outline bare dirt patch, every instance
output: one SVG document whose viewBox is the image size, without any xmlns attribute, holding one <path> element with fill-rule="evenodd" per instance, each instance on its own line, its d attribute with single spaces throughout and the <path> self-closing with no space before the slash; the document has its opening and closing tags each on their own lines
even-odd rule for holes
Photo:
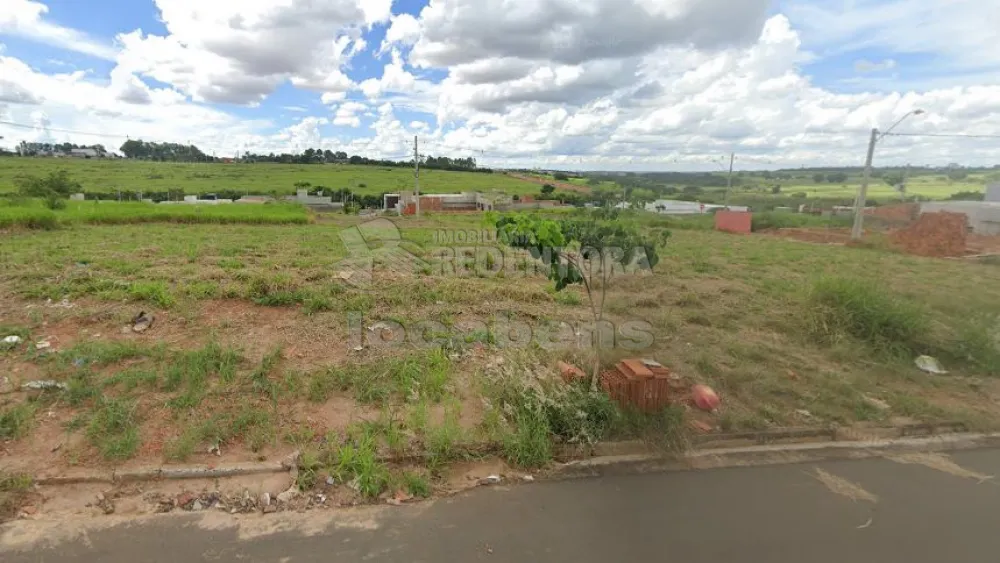
<svg viewBox="0 0 1000 563">
<path fill-rule="evenodd" d="M 540 185 L 549 184 L 559 189 L 581 193 L 590 193 L 591 189 L 588 187 L 566 182 L 557 181 L 552 179 L 542 178 L 533 176 L 513 174 L 508 175 L 512 177 L 524 181 Z"/>
</svg>

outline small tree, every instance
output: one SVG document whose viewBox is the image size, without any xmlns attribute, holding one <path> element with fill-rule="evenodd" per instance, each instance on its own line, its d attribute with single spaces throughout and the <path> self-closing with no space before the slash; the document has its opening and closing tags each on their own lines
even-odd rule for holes
<svg viewBox="0 0 1000 563">
<path fill-rule="evenodd" d="M 599 330 L 603 317 L 607 290 L 615 265 L 627 268 L 637 261 L 639 267 L 651 270 L 658 264 L 657 244 L 664 244 L 671 234 L 666 230 L 659 231 L 656 237 L 649 237 L 638 231 L 632 223 L 624 221 L 603 220 L 597 213 L 589 212 L 568 219 L 558 220 L 546 219 L 534 214 L 520 213 L 501 217 L 496 223 L 498 240 L 512 247 L 528 250 L 533 258 L 547 267 L 546 276 L 555 283 L 557 293 L 572 284 L 582 284 L 587 295 L 595 330 Z M 600 367 L 600 349 L 598 345 L 590 384 L 596 385 Z"/>
<path fill-rule="evenodd" d="M 541 189 L 541 194 L 546 195 L 552 194 L 555 190 L 555 186 L 554 186 L 550 184 L 544 184 Z"/>
<path fill-rule="evenodd" d="M 569 179 L 568 175 L 562 172 L 557 172 L 553 174 L 553 178 L 558 181 L 568 181 Z"/>
<path fill-rule="evenodd" d="M 826 178 L 825 174 L 821 173 L 817 173 L 813 175 L 813 179 L 815 183 L 823 183 L 826 179 Z"/>
<path fill-rule="evenodd" d="M 16 181 L 20 195 L 27 197 L 42 198 L 49 209 L 60 209 L 65 207 L 65 200 L 73 193 L 79 192 L 81 188 L 79 182 L 73 181 L 65 170 L 54 171 L 42 178 L 32 176 L 20 177 Z"/>
<path fill-rule="evenodd" d="M 893 173 L 888 173 L 883 176 L 883 181 L 890 186 L 894 187 L 902 185 L 905 181 L 904 174 L 896 172 L 891 172 Z"/>
</svg>

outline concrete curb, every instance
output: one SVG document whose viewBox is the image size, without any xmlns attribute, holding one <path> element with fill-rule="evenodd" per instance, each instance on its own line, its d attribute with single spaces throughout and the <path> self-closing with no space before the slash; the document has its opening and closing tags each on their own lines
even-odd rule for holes
<svg viewBox="0 0 1000 563">
<path fill-rule="evenodd" d="M 673 457 L 651 451 L 613 454 L 571 461 L 557 468 L 552 476 L 564 478 L 586 477 L 630 473 L 685 471 L 714 468 L 758 466 L 879 457 L 893 453 L 918 451 L 923 452 L 939 452 L 1000 447 L 1000 433 L 963 433 L 935 436 L 829 442 L 750 446 L 697 450 Z"/>
<path fill-rule="evenodd" d="M 211 467 L 207 466 L 189 466 L 161 467 L 83 472 L 70 475 L 50 476 L 37 476 L 35 482 L 40 485 L 65 485 L 95 483 L 113 484 L 127 482 L 166 480 L 207 479 L 281 473 L 288 473 L 289 469 L 276 462 L 270 463 L 246 463 L 228 464 Z"/>
<path fill-rule="evenodd" d="M 921 437 L 913 437 L 914 430 L 905 428 L 876 429 L 863 435 L 854 430 L 848 433 L 827 429 L 786 429 L 753 433 L 706 435 L 695 438 L 695 449 L 676 457 L 658 452 L 642 441 L 603 442 L 590 447 L 568 446 L 556 449 L 556 460 L 564 462 L 551 474 L 564 477 L 598 475 L 613 471 L 670 471 L 732 466 L 743 466 L 803 462 L 827 459 L 850 459 L 879 456 L 891 451 L 908 450 L 939 451 L 991 447 L 1000 447 L 1000 433 L 960 433 L 926 434 L 946 429 L 947 426 L 920 428 Z M 296 452 L 279 461 L 209 465 L 187 465 L 105 470 L 79 470 L 63 475 L 36 475 L 35 484 L 52 486 L 97 483 L 112 484 L 164 480 L 210 479 L 295 472 L 300 453 Z M 422 460 L 422 455 L 387 456 L 379 461 L 388 463 L 412 462 Z M 479 447 L 472 452 L 481 455 L 495 454 L 490 447 Z"/>
</svg>

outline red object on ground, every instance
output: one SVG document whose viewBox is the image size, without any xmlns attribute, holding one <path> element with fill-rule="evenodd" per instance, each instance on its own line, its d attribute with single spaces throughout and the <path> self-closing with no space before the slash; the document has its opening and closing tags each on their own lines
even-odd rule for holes
<svg viewBox="0 0 1000 563">
<path fill-rule="evenodd" d="M 562 361 L 558 362 L 558 367 L 563 380 L 569 383 L 579 380 L 582 380 L 586 378 L 585 374 L 580 368 Z"/>
<path fill-rule="evenodd" d="M 705 411 L 712 411 L 719 407 L 720 400 L 717 394 L 709 386 L 699 384 L 693 386 L 691 390 L 692 400 L 696 407 Z"/>
<path fill-rule="evenodd" d="M 715 215 L 715 229 L 719 231 L 741 234 L 750 234 L 752 230 L 752 212 L 743 212 L 720 210 Z"/>
<path fill-rule="evenodd" d="M 614 369 L 606 371 L 601 374 L 600 382 L 602 387 L 612 399 L 619 403 L 622 407 L 635 409 L 646 412 L 655 412 L 662 409 L 669 404 L 672 393 L 669 371 L 657 364 L 653 366 L 656 370 L 646 365 L 643 360 L 629 359 L 618 363 Z"/>
</svg>

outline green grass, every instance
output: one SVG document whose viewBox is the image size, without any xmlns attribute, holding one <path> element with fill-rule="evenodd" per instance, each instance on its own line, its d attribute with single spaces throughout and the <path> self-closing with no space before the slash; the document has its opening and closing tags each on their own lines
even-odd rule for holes
<svg viewBox="0 0 1000 563">
<path fill-rule="evenodd" d="M 17 473 L 8 473 L 4 471 L 0 471 L 0 524 L 11 518 L 15 517 L 24 501 L 29 494 L 32 488 L 33 480 L 31 476 L 27 474 Z"/>
<path fill-rule="evenodd" d="M 351 390 L 360 403 L 381 405 L 393 398 L 403 400 L 418 396 L 438 403 L 447 396 L 453 374 L 449 359 L 439 348 L 427 351 L 410 353 L 402 356 L 379 359 L 364 365 L 351 364 L 327 369 L 313 374 L 307 390 L 307 396 L 313 402 L 324 402 L 335 392 Z"/>
<path fill-rule="evenodd" d="M 54 211 L 42 208 L 38 202 L 29 201 L 21 205 L 0 205 L 0 228 L 18 226 L 31 229 L 53 229 L 58 227 L 82 224 L 114 225 L 152 223 L 262 224 L 306 224 L 311 220 L 305 207 L 295 204 L 248 205 L 244 204 L 215 205 L 155 204 L 150 203 L 102 201 L 85 202 L 69 201 L 65 209 Z"/>
<path fill-rule="evenodd" d="M 180 188 L 191 194 L 208 193 L 231 190 L 253 194 L 295 194 L 295 182 L 308 182 L 313 186 L 324 186 L 333 190 L 347 188 L 359 194 L 376 194 L 413 189 L 413 169 L 350 165 L 246 164 L 167 163 L 120 160 L 81 160 L 42 158 L 3 158 L 0 162 L 0 194 L 15 191 L 15 178 L 26 175 L 43 176 L 52 171 L 65 170 L 89 192 L 113 193 L 117 190 L 165 191 Z M 492 174 L 429 170 L 421 170 L 420 187 L 423 193 L 447 193 L 467 191 L 503 191 L 511 194 L 538 193 L 541 186 L 512 178 L 500 173 Z"/>
<path fill-rule="evenodd" d="M 369 499 L 375 499 L 389 486 L 391 475 L 385 464 L 378 460 L 375 437 L 369 434 L 364 433 L 359 436 L 350 437 L 347 442 L 338 447 L 333 455 L 331 472 L 336 480 L 353 485 L 362 496 Z"/>
<path fill-rule="evenodd" d="M 140 444 L 139 428 L 140 420 L 138 405 L 135 401 L 116 398 L 102 397 L 87 427 L 87 434 L 93 444 L 105 459 L 118 461 L 127 460 L 134 456 Z"/>
<path fill-rule="evenodd" d="M 5 407 L 0 407 L 0 439 L 9 440 L 13 440 L 22 438 L 28 434 L 34 425 L 34 417 L 37 409 L 35 405 L 31 403 L 21 403 L 16 405 Z"/>
<path fill-rule="evenodd" d="M 868 344 L 878 350 L 913 356 L 928 353 L 927 344 L 930 321 L 926 311 L 917 303 L 894 294 L 890 289 L 868 279 L 826 277 L 817 281 L 812 288 L 810 324 L 814 335 L 829 344 L 834 344 L 846 336 L 851 336 Z"/>
</svg>

